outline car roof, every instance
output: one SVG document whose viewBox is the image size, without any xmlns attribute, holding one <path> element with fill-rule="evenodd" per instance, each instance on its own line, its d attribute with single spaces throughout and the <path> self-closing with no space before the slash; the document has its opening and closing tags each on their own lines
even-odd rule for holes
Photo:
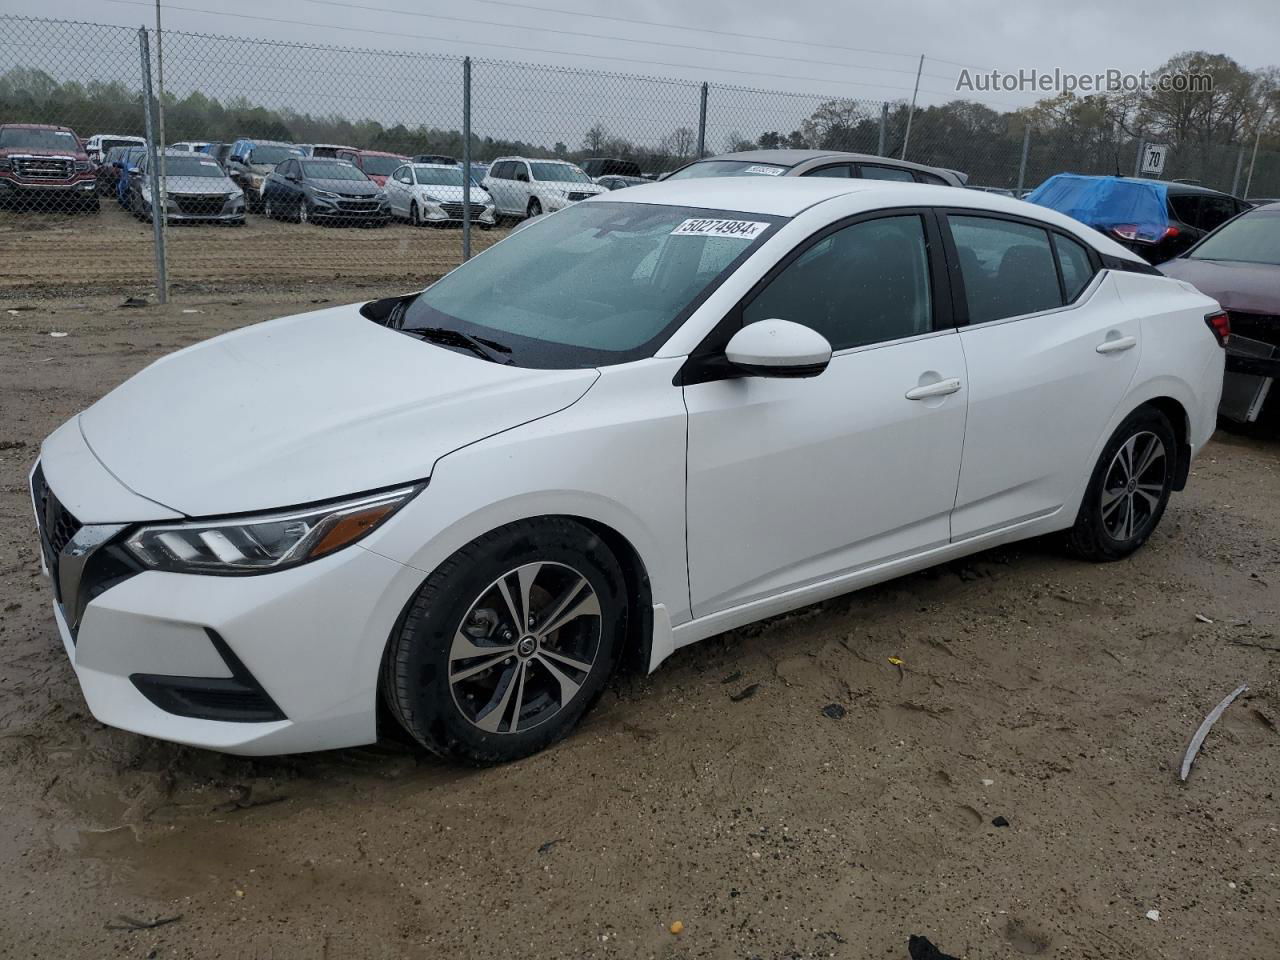
<svg viewBox="0 0 1280 960">
<path fill-rule="evenodd" d="M 431 163 L 425 162 L 415 162 L 411 161 L 405 164 L 417 168 L 454 169 L 460 169 L 460 165 L 454 164 Z"/>
<path fill-rule="evenodd" d="M 1196 184 L 1192 184 L 1141 177 L 1123 177 L 1119 179 L 1160 185 L 1165 187 L 1169 194 L 1207 194 L 1221 196 L 1231 196 L 1231 194 Z"/>
<path fill-rule="evenodd" d="M 791 218 L 814 206 L 843 196 L 860 195 L 862 212 L 903 207 L 961 208 L 1026 217 L 1054 227 L 1079 238 L 1102 252 L 1131 261 L 1144 262 L 1138 256 L 1079 221 L 1051 209 L 999 194 L 958 189 L 950 186 L 891 181 L 812 177 L 766 178 L 719 177 L 658 181 L 592 197 L 583 203 L 647 203 Z"/>
<path fill-rule="evenodd" d="M 45 129 L 71 132 L 75 132 L 70 128 L 65 126 L 52 124 L 36 123 L 11 122 L 0 124 L 0 127 L 34 129 Z"/>
<path fill-rule="evenodd" d="M 406 156 L 394 152 L 364 149 L 360 148 L 343 148 L 363 156 L 388 156 L 400 158 Z"/>
</svg>

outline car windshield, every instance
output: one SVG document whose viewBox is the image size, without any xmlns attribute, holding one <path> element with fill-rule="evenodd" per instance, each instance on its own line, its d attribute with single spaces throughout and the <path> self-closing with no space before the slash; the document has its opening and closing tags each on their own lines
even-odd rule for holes
<svg viewBox="0 0 1280 960">
<path fill-rule="evenodd" d="M 363 181 L 368 179 L 360 170 L 347 162 L 334 160 L 308 160 L 301 164 L 305 176 L 312 179 Z"/>
<path fill-rule="evenodd" d="M 182 156 L 167 155 L 163 159 L 163 167 L 166 177 L 195 177 L 222 178 L 225 174 L 221 167 L 215 160 L 194 155 Z"/>
<path fill-rule="evenodd" d="M 273 165 L 278 164 L 289 158 L 303 156 L 303 152 L 298 148 L 291 146 L 269 145 L 253 146 L 250 157 L 250 162 L 254 164 Z"/>
<path fill-rule="evenodd" d="M 23 149 L 77 153 L 79 149 L 79 142 L 74 135 L 66 131 L 32 128 L 9 128 L 0 130 L 0 148 Z"/>
<path fill-rule="evenodd" d="M 382 176 L 389 176 L 404 162 L 404 158 L 396 156 L 366 155 L 362 159 L 364 173 Z"/>
<path fill-rule="evenodd" d="M 586 183 L 593 182 L 587 174 L 573 164 L 554 162 L 542 162 L 530 161 L 530 166 L 533 179 L 539 181 Z"/>
<path fill-rule="evenodd" d="M 461 168 L 451 167 L 415 166 L 418 184 L 423 185 L 431 185 L 460 187 L 464 184 Z"/>
<path fill-rule="evenodd" d="M 591 201 L 553 214 L 510 236 L 444 277 L 421 294 L 408 309 L 403 328 L 448 328 L 510 347 L 514 363 L 535 367 L 576 368 L 624 362 L 650 356 L 691 310 L 782 220 L 778 217 L 698 208 Z"/>
<path fill-rule="evenodd" d="M 1226 224 L 1205 239 L 1186 255 L 1189 259 L 1229 261 L 1280 265 L 1280 212 L 1258 211 L 1238 218 Z"/>
<path fill-rule="evenodd" d="M 743 160 L 708 160 L 694 163 L 673 173 L 665 179 L 671 180 L 710 177 L 770 176 L 781 176 L 788 168 L 782 165 Z"/>
<path fill-rule="evenodd" d="M 137 144 L 136 140 L 113 139 L 103 138 L 100 149 L 104 151 L 123 146 Z"/>
</svg>

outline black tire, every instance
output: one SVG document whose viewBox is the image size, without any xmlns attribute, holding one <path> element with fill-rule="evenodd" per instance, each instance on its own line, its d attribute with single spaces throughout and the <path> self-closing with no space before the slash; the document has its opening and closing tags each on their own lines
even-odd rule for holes
<svg viewBox="0 0 1280 960">
<path fill-rule="evenodd" d="M 420 587 L 390 639 L 383 666 L 382 692 L 393 716 L 416 741 L 436 755 L 474 765 L 500 764 L 533 754 L 566 736 L 600 695 L 623 650 L 628 617 L 626 584 L 617 560 L 603 541 L 583 525 L 569 519 L 547 518 L 510 524 L 474 540 L 441 564 Z M 514 635 L 512 606 L 501 603 L 498 582 L 506 581 L 515 606 L 523 607 L 518 569 L 541 563 L 528 592 L 532 621 L 563 601 L 564 609 L 577 609 L 588 589 L 594 594 L 599 614 L 583 613 L 541 638 L 530 625 L 523 628 L 529 636 Z M 578 684 L 565 699 L 565 687 L 546 666 L 563 662 L 566 651 L 589 668 L 562 672 Z M 458 655 L 456 638 L 466 625 L 482 648 L 496 642 L 496 660 L 490 653 Z"/>
<path fill-rule="evenodd" d="M 1158 525 L 1169 501 L 1179 451 L 1174 431 L 1167 417 L 1156 408 L 1144 406 L 1135 411 L 1121 423 L 1105 446 L 1091 476 L 1075 524 L 1067 534 L 1068 550 L 1078 557 L 1096 562 L 1108 562 L 1126 558 L 1144 545 Z M 1152 437 L 1161 447 L 1148 461 L 1148 450 L 1152 448 Z M 1139 476 L 1133 478 L 1129 464 L 1139 469 Z"/>
<path fill-rule="evenodd" d="M 263 215 L 269 219 L 277 219 L 276 210 L 270 198 L 264 198 L 263 205 Z"/>
<path fill-rule="evenodd" d="M 543 211 L 540 202 L 537 198 L 531 198 L 527 208 L 527 218 L 532 218 L 541 215 Z"/>
<path fill-rule="evenodd" d="M 410 213 L 410 222 L 413 227 L 422 227 L 423 223 L 420 212 L 416 200 L 411 202 L 409 213 Z"/>
<path fill-rule="evenodd" d="M 295 221 L 300 224 L 307 224 L 311 222 L 311 218 L 308 206 L 307 201 L 304 199 L 299 201 L 295 214 Z"/>
</svg>

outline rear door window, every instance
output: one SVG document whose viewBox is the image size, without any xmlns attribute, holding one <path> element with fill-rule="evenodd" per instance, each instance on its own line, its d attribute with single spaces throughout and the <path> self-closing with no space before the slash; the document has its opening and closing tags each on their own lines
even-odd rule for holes
<svg viewBox="0 0 1280 960">
<path fill-rule="evenodd" d="M 914 182 L 914 177 L 911 170 L 884 165 L 872 164 L 859 164 L 859 170 L 862 178 L 869 179 L 906 182 Z"/>
<path fill-rule="evenodd" d="M 1167 200 L 1175 218 L 1184 223 L 1196 227 L 1200 226 L 1200 218 L 1199 209 L 1200 197 L 1196 195 L 1170 195 Z"/>
<path fill-rule="evenodd" d="M 841 178 L 853 178 L 856 176 L 850 164 L 833 164 L 817 168 L 806 172 L 801 176 L 810 177 Z"/>
<path fill-rule="evenodd" d="M 1046 229 L 1014 221 L 966 215 L 949 215 L 948 219 L 958 258 L 971 325 L 1025 315 L 1062 306 L 1063 302 L 1054 255 Z"/>
<path fill-rule="evenodd" d="M 1089 284 L 1094 274 L 1093 263 L 1084 245 L 1060 234 L 1053 234 L 1053 242 L 1062 276 L 1065 299 L 1067 303 L 1073 302 Z"/>
<path fill-rule="evenodd" d="M 1214 196 L 1210 195 L 1200 197 L 1200 222 L 1198 226 L 1209 232 L 1236 215 L 1237 210 L 1235 201 L 1225 196 Z"/>
</svg>

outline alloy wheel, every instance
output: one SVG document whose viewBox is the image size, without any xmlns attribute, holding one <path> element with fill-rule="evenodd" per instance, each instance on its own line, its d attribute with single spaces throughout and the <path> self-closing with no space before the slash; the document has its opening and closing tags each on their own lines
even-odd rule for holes
<svg viewBox="0 0 1280 960">
<path fill-rule="evenodd" d="M 523 733 L 558 714 L 577 697 L 600 652 L 601 606 L 594 588 L 583 574 L 568 565 L 552 562 L 533 562 L 512 569 L 493 582 L 473 601 L 454 636 L 449 653 L 449 682 L 455 705 L 467 721 L 484 732 L 500 734 Z"/>
<path fill-rule="evenodd" d="M 1101 496 L 1101 514 L 1104 527 L 1108 535 L 1118 541 L 1132 540 L 1146 532 L 1159 508 L 1168 476 L 1168 461 L 1164 444 L 1154 432 L 1142 431 L 1131 436 L 1116 452 L 1104 478 Z"/>
<path fill-rule="evenodd" d="M 272 201 L 268 199 L 264 201 L 264 215 L 269 219 L 275 219 Z"/>
<path fill-rule="evenodd" d="M 299 203 L 298 210 L 298 223 L 303 224 L 307 224 L 309 220 L 308 206 L 305 200 Z"/>
</svg>

